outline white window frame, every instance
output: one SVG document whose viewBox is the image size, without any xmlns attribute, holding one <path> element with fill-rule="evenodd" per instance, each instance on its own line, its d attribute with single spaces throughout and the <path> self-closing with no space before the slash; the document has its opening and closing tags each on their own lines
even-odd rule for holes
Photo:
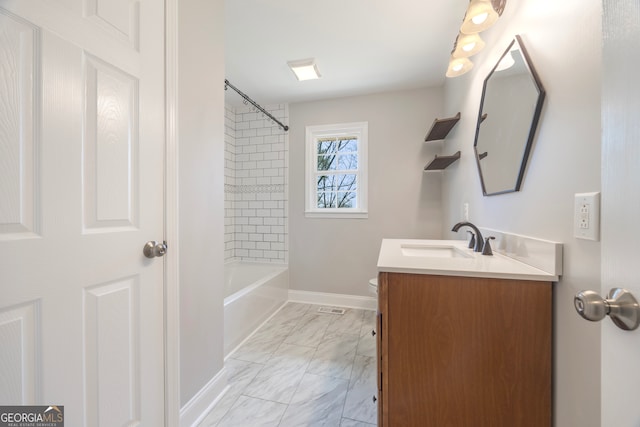
<svg viewBox="0 0 640 427">
<path fill-rule="evenodd" d="M 306 126 L 305 148 L 306 154 L 305 177 L 305 216 L 312 218 L 368 218 L 368 212 L 368 122 L 354 122 L 350 123 Z M 356 192 L 357 208 L 317 208 L 317 187 L 316 176 L 317 160 L 316 143 L 319 138 L 335 137 L 355 135 L 358 139 L 358 169 L 353 172 L 356 176 L 357 187 Z"/>
</svg>

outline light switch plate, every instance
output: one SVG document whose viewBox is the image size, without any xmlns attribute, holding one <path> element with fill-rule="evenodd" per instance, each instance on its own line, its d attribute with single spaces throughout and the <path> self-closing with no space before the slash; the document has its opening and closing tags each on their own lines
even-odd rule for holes
<svg viewBox="0 0 640 427">
<path fill-rule="evenodd" d="M 600 221 L 600 192 L 592 192 L 590 193 L 581 193 L 575 194 L 574 201 L 574 237 L 581 239 L 599 241 Z"/>
</svg>

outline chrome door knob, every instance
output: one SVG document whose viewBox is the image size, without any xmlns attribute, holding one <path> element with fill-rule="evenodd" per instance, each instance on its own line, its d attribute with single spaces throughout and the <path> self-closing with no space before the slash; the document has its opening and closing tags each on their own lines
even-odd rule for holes
<svg viewBox="0 0 640 427">
<path fill-rule="evenodd" d="M 143 254 L 148 258 L 161 257 L 166 254 L 167 248 L 166 242 L 148 241 L 143 248 Z"/>
<path fill-rule="evenodd" d="M 591 321 L 601 321 L 608 314 L 615 325 L 624 330 L 635 330 L 640 324 L 640 307 L 637 301 L 629 291 L 619 288 L 614 288 L 610 290 L 606 300 L 594 291 L 580 291 L 574 298 L 574 305 L 577 312 L 584 318 Z"/>
<path fill-rule="evenodd" d="M 601 321 L 609 312 L 609 304 L 598 293 L 588 290 L 580 291 L 574 298 L 574 304 L 577 312 L 584 318 L 591 321 Z"/>
</svg>

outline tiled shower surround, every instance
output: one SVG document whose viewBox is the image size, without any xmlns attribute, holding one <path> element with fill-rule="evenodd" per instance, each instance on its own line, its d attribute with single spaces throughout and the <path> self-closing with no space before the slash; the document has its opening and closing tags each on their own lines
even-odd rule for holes
<svg viewBox="0 0 640 427">
<path fill-rule="evenodd" d="M 266 262 L 288 262 L 288 222 L 287 218 L 288 204 L 288 135 L 284 130 L 261 113 L 253 111 L 251 106 L 233 107 L 226 104 L 225 109 L 225 261 L 236 259 Z M 288 105 L 278 104 L 263 107 L 283 123 L 288 125 Z"/>
</svg>

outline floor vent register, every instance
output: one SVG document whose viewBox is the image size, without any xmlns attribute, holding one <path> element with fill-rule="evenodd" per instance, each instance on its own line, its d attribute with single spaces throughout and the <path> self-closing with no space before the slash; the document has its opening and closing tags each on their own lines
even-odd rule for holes
<svg viewBox="0 0 640 427">
<path fill-rule="evenodd" d="M 345 313 L 345 309 L 341 308 L 331 307 L 324 307 L 324 306 L 318 308 L 318 312 L 321 313 L 334 314 L 338 315 L 342 315 Z"/>
</svg>

